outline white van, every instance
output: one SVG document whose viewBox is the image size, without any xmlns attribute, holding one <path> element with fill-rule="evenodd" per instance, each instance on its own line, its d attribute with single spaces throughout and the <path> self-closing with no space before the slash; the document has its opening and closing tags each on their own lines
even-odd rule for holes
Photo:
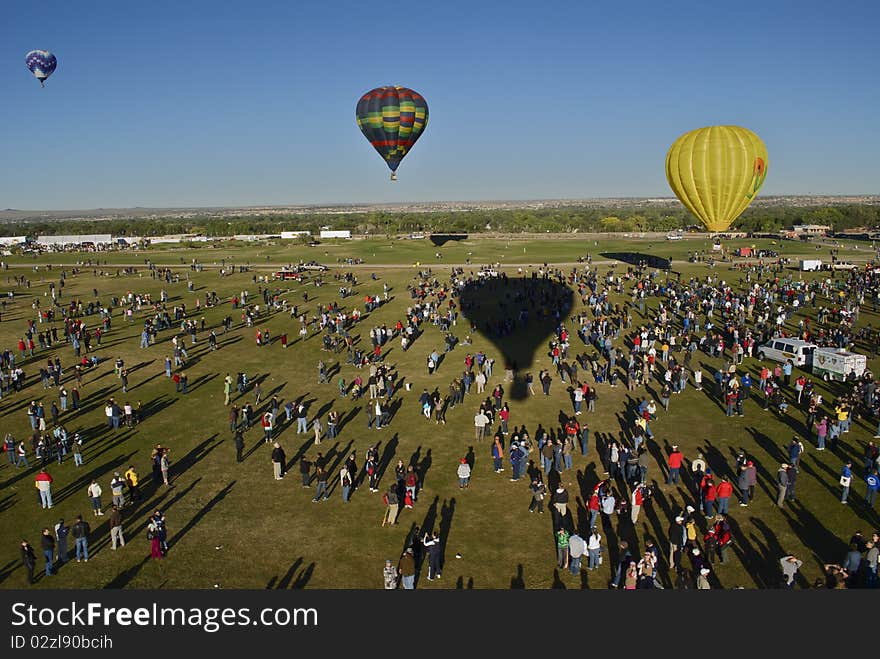
<svg viewBox="0 0 880 659">
<path fill-rule="evenodd" d="M 867 359 L 865 355 L 856 354 L 843 349 L 827 348 L 817 348 L 813 355 L 812 370 L 813 374 L 820 376 L 826 381 L 832 380 L 845 381 L 847 376 L 852 372 L 856 377 L 860 377 L 864 372 L 867 366 Z"/>
<path fill-rule="evenodd" d="M 813 353 L 818 346 L 812 343 L 798 339 L 777 337 L 758 347 L 757 354 L 761 361 L 768 359 L 781 362 L 791 360 L 794 365 L 803 366 L 812 363 Z"/>
<path fill-rule="evenodd" d="M 822 269 L 822 259 L 804 259 L 800 261 L 800 271 L 818 271 Z"/>
</svg>

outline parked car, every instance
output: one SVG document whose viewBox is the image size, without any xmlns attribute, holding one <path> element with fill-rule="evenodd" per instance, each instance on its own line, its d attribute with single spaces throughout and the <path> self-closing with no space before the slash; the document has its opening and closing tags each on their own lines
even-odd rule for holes
<svg viewBox="0 0 880 659">
<path fill-rule="evenodd" d="M 762 361 L 768 359 L 781 362 L 791 360 L 795 366 L 804 366 L 812 363 L 813 355 L 818 345 L 798 339 L 782 337 L 777 337 L 758 347 L 757 356 Z"/>
</svg>

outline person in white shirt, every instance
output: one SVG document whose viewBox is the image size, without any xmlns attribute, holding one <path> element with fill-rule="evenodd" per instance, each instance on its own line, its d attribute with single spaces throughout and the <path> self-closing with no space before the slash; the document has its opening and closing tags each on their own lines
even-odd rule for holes
<svg viewBox="0 0 880 659">
<path fill-rule="evenodd" d="M 87 494 L 91 501 L 94 516 L 103 516 L 102 506 L 101 502 L 102 488 L 94 479 L 87 489 Z"/>
<path fill-rule="evenodd" d="M 466 458 L 461 458 L 457 471 L 460 489 L 467 488 L 469 487 L 469 481 L 471 473 L 471 469 Z"/>
<path fill-rule="evenodd" d="M 596 528 L 594 526 L 587 542 L 587 548 L 589 555 L 588 570 L 591 571 L 598 568 L 600 564 L 601 550 L 601 536 Z"/>
</svg>

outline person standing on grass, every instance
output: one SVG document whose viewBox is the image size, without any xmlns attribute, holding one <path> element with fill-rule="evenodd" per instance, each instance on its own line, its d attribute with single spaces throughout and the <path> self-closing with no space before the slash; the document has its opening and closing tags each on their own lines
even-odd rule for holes
<svg viewBox="0 0 880 659">
<path fill-rule="evenodd" d="M 412 547 L 408 547 L 400 558 L 397 568 L 401 578 L 403 589 L 411 590 L 415 588 L 415 578 L 416 566 Z"/>
<path fill-rule="evenodd" d="M 396 590 L 398 585 L 399 572 L 391 559 L 386 559 L 383 574 L 384 589 L 389 590 Z"/>
<path fill-rule="evenodd" d="M 683 455 L 677 445 L 673 445 L 672 450 L 668 458 L 669 474 L 667 478 L 667 484 L 678 484 Z"/>
<path fill-rule="evenodd" d="M 873 540 L 866 542 L 867 552 L 865 558 L 866 568 L 866 587 L 871 588 L 876 588 L 878 581 L 878 561 L 880 561 L 880 551 Z"/>
<path fill-rule="evenodd" d="M 471 469 L 466 458 L 462 456 L 457 471 L 460 489 L 468 488 L 471 474 Z"/>
<path fill-rule="evenodd" d="M 162 452 L 160 458 L 160 470 L 164 486 L 170 486 L 169 476 L 170 464 L 170 459 L 169 457 L 170 449 L 165 448 Z"/>
<path fill-rule="evenodd" d="M 405 486 L 405 490 L 408 500 L 410 497 L 413 503 L 417 498 L 417 493 L 419 482 L 418 474 L 417 474 L 413 465 L 409 465 L 407 469 L 404 482 Z"/>
<path fill-rule="evenodd" d="M 876 499 L 878 490 L 880 490 L 880 476 L 878 476 L 878 471 L 876 467 L 871 469 L 870 473 L 865 477 L 866 487 L 867 485 L 865 503 L 873 509 Z"/>
<path fill-rule="evenodd" d="M 687 531 L 684 525 L 684 517 L 678 514 L 675 518 L 669 529 L 669 567 L 671 573 L 679 564 L 681 553 L 687 542 Z"/>
<path fill-rule="evenodd" d="M 788 555 L 780 559 L 780 562 L 784 578 L 783 581 L 783 587 L 787 589 L 793 589 L 795 584 L 795 578 L 799 569 L 803 565 L 803 561 L 792 555 Z"/>
<path fill-rule="evenodd" d="M 46 561 L 45 568 L 45 574 L 47 577 L 53 575 L 53 566 L 55 550 L 55 539 L 51 533 L 49 528 L 42 529 L 41 546 Z"/>
<path fill-rule="evenodd" d="M 387 525 L 392 526 L 397 525 L 397 518 L 399 505 L 399 501 L 396 486 L 391 485 L 383 496 L 383 502 L 386 507 L 381 526 L 383 527 Z"/>
<path fill-rule="evenodd" d="M 327 485 L 329 476 L 323 465 L 318 465 L 316 468 L 316 472 L 315 476 L 317 481 L 316 492 L 313 502 L 319 502 L 328 499 L 327 490 Z"/>
<path fill-rule="evenodd" d="M 740 491 L 740 501 L 739 505 L 742 507 L 747 507 L 749 503 L 750 489 L 750 481 L 751 471 L 754 467 L 751 461 L 747 461 L 746 463 L 740 465 L 737 480 L 737 485 Z"/>
<path fill-rule="evenodd" d="M 102 488 L 94 479 L 87 489 L 87 494 L 91 502 L 94 516 L 103 516 L 101 497 L 102 493 Z"/>
<path fill-rule="evenodd" d="M 852 470 L 851 472 L 852 465 L 851 461 L 846 461 L 842 468 L 839 480 L 841 487 L 842 485 L 841 502 L 843 504 L 847 504 L 847 499 L 849 494 L 852 478 Z"/>
<path fill-rule="evenodd" d="M 346 503 L 350 501 L 350 496 L 353 478 L 347 466 L 345 465 L 340 469 L 339 476 L 342 496 L 342 500 Z"/>
<path fill-rule="evenodd" d="M 777 472 L 777 506 L 782 507 L 785 500 L 788 488 L 789 480 L 788 464 L 782 463 Z"/>
<path fill-rule="evenodd" d="M 305 457 L 301 457 L 299 464 L 299 470 L 301 475 L 302 487 L 306 488 L 310 487 L 311 473 L 311 469 L 312 465 Z"/>
<path fill-rule="evenodd" d="M 37 475 L 35 479 L 35 485 L 38 490 L 41 504 L 43 509 L 51 509 L 53 505 L 51 493 L 51 487 L 53 479 L 44 467 Z"/>
<path fill-rule="evenodd" d="M 598 568 L 601 562 L 601 551 L 602 553 L 601 541 L 602 537 L 597 528 L 593 527 L 590 535 L 587 541 L 587 550 L 589 555 L 588 570 L 592 571 Z"/>
<path fill-rule="evenodd" d="M 34 549 L 26 540 L 22 539 L 21 541 L 20 548 L 21 560 L 27 572 L 27 582 L 29 586 L 35 583 L 34 574 L 37 559 Z"/>
<path fill-rule="evenodd" d="M 733 493 L 733 486 L 731 485 L 727 476 L 723 476 L 719 484 L 716 489 L 717 507 L 718 514 L 727 514 L 729 511 L 729 501 L 730 497 Z"/>
<path fill-rule="evenodd" d="M 125 504 L 125 498 L 124 494 L 125 480 L 120 476 L 119 472 L 114 472 L 114 477 L 110 483 L 113 505 L 122 508 Z"/>
<path fill-rule="evenodd" d="M 640 510 L 644 502 L 645 483 L 640 483 L 633 489 L 630 502 L 631 506 L 631 521 L 634 526 L 637 524 Z"/>
<path fill-rule="evenodd" d="M 284 450 L 276 440 L 273 445 L 273 449 L 271 455 L 271 459 L 273 467 L 274 480 L 282 480 L 283 476 L 283 470 L 286 460 L 286 456 Z"/>
<path fill-rule="evenodd" d="M 432 533 L 426 533 L 422 541 L 428 555 L 428 580 L 441 579 L 441 544 L 439 535 L 436 531 Z"/>
<path fill-rule="evenodd" d="M 532 500 L 529 504 L 529 512 L 532 513 L 537 509 L 538 513 L 544 514 L 544 498 L 547 494 L 547 488 L 544 483 L 540 478 L 534 478 L 529 488 L 532 492 Z"/>
<path fill-rule="evenodd" d="M 613 577 L 610 585 L 613 588 L 619 588 L 622 581 L 631 565 L 634 569 L 636 565 L 632 558 L 632 554 L 629 548 L 629 543 L 625 540 L 621 540 L 618 547 L 619 551 L 618 555 L 619 557 L 615 567 Z M 634 576 L 637 576 L 637 572 L 634 571 Z M 635 586 L 635 580 L 632 585 Z"/>
<path fill-rule="evenodd" d="M 151 517 L 147 531 L 147 539 L 150 543 L 150 558 L 156 560 L 161 560 L 163 557 L 159 536 L 159 528 L 156 522 Z"/>
<path fill-rule="evenodd" d="M 72 534 L 75 540 L 75 552 L 77 562 L 88 562 L 89 558 L 88 549 L 88 537 L 90 533 L 90 527 L 89 523 L 83 520 L 82 515 L 78 515 L 75 523 L 72 528 Z"/>
<path fill-rule="evenodd" d="M 234 445 L 236 450 L 236 461 L 240 464 L 243 460 L 243 456 L 244 444 L 243 433 L 238 429 L 236 429 L 233 438 Z"/>
<path fill-rule="evenodd" d="M 501 438 L 500 434 L 496 434 L 493 443 L 491 451 L 495 472 L 496 473 L 500 473 L 504 471 L 502 466 L 503 456 L 503 448 L 501 442 Z"/>
<path fill-rule="evenodd" d="M 297 434 L 306 433 L 308 429 L 307 416 L 307 410 L 306 406 L 301 402 L 297 407 L 296 413 L 297 415 Z"/>
<path fill-rule="evenodd" d="M 828 423 L 828 417 L 824 415 L 820 422 L 816 425 L 817 441 L 817 451 L 824 451 L 829 428 Z"/>
<path fill-rule="evenodd" d="M 59 565 L 65 563 L 69 560 L 68 553 L 67 540 L 70 532 L 70 528 L 64 522 L 63 518 L 61 518 L 54 528 L 54 532 L 57 543 L 57 561 Z"/>
<path fill-rule="evenodd" d="M 587 551 L 587 544 L 582 537 L 573 532 L 569 539 L 569 567 L 571 574 L 576 576 L 580 573 L 582 558 Z"/>
<path fill-rule="evenodd" d="M 563 526 L 557 530 L 556 537 L 557 559 L 557 566 L 562 569 L 568 568 L 569 554 L 569 544 L 570 536 L 567 530 Z"/>
<path fill-rule="evenodd" d="M 132 502 L 141 502 L 141 496 L 139 486 L 139 475 L 132 464 L 124 474 L 127 486 L 129 489 L 130 497 Z"/>
<path fill-rule="evenodd" d="M 118 544 L 123 547 L 125 546 L 125 541 L 123 533 L 122 521 L 120 508 L 118 505 L 114 505 L 110 514 L 109 520 L 112 550 L 116 550 Z"/>
<path fill-rule="evenodd" d="M 227 373 L 224 379 L 224 399 L 225 397 L 224 405 L 227 406 L 230 404 L 230 401 L 232 389 L 232 379 L 229 373 Z"/>
<path fill-rule="evenodd" d="M 488 416 L 485 413 L 481 406 L 474 418 L 475 434 L 476 440 L 479 441 L 486 435 L 486 428 L 489 422 Z"/>
<path fill-rule="evenodd" d="M 323 428 L 322 423 L 319 417 L 316 417 L 312 423 L 314 435 L 314 441 L 315 445 L 320 445 L 322 440 Z"/>
<path fill-rule="evenodd" d="M 160 510 L 156 510 L 150 519 L 156 528 L 156 534 L 158 538 L 160 551 L 163 558 L 167 555 L 169 547 L 167 541 L 167 527 L 165 515 Z"/>
<path fill-rule="evenodd" d="M 274 416 L 271 411 L 266 411 L 261 418 L 261 426 L 264 432 L 264 443 L 269 444 L 272 440 Z"/>
</svg>

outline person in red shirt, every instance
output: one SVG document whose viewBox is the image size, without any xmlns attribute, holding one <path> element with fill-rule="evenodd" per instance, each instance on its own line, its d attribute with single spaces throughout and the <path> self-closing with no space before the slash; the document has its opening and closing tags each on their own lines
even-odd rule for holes
<svg viewBox="0 0 880 659">
<path fill-rule="evenodd" d="M 733 487 L 729 481 L 728 477 L 724 475 L 716 489 L 717 505 L 718 514 L 728 514 L 729 499 L 733 492 Z"/>
<path fill-rule="evenodd" d="M 717 554 L 721 563 L 726 563 L 726 550 L 732 543 L 732 537 L 730 527 L 724 515 L 719 514 L 717 519 L 713 527 L 713 533 L 715 541 L 715 546 Z"/>
<path fill-rule="evenodd" d="M 52 508 L 53 504 L 51 493 L 51 486 L 54 480 L 44 467 L 37 475 L 35 479 L 35 485 L 38 491 L 41 505 L 43 509 Z"/>
<path fill-rule="evenodd" d="M 590 514 L 590 522 L 589 524 L 590 528 L 595 527 L 600 510 L 600 502 L 598 492 L 594 491 L 589 500 L 588 507 Z"/>
<path fill-rule="evenodd" d="M 716 496 L 716 489 L 711 473 L 706 475 L 701 489 L 703 501 L 703 507 L 704 515 L 708 518 L 712 518 L 714 515 L 714 508 Z"/>
<path fill-rule="evenodd" d="M 667 485 L 673 483 L 678 484 L 681 465 L 682 463 L 683 455 L 677 445 L 673 445 L 672 450 L 668 458 L 669 474 L 667 478 Z"/>
</svg>

